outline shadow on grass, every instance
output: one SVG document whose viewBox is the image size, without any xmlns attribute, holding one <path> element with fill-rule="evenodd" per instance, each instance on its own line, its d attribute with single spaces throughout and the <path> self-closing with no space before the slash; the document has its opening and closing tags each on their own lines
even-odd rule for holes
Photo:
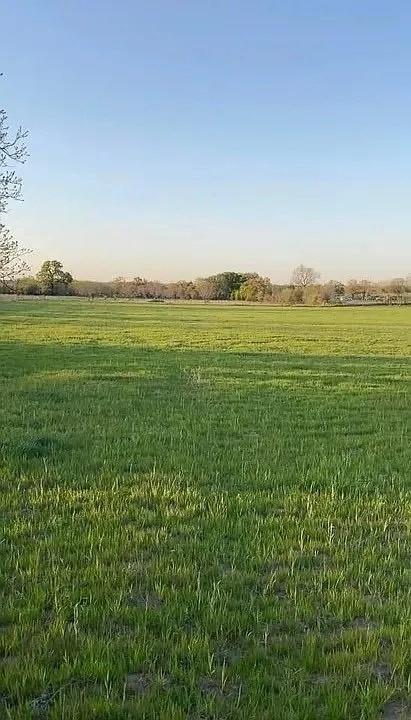
<svg viewBox="0 0 411 720">
<path fill-rule="evenodd" d="M 380 481 L 405 474 L 406 460 L 403 449 L 403 419 L 407 405 L 406 382 L 407 363 L 402 359 L 324 357 L 263 353 L 155 349 L 94 345 L 30 345 L 4 342 L 0 347 L 4 402 L 1 417 L 3 462 L 8 472 L 38 473 L 47 461 L 68 481 L 78 474 L 148 472 L 155 466 L 165 473 L 178 474 L 224 487 L 241 487 L 250 482 L 316 483 Z"/>
<path fill-rule="evenodd" d="M 398 489 L 407 480 L 403 422 L 407 408 L 405 361 L 244 353 L 151 350 L 127 347 L 2 344 L 0 357 L 3 370 L 0 463 L 6 539 L 0 547 L 4 602 L 7 707 L 36 707 L 68 677 L 70 683 L 92 679 L 99 688 L 110 674 L 113 689 L 101 701 L 106 717 L 118 716 L 125 678 L 160 671 L 175 682 L 175 713 L 164 708 L 166 694 L 151 697 L 153 717 L 186 717 L 192 697 L 201 706 L 214 701 L 216 673 L 240 678 L 250 710 L 241 706 L 237 718 L 263 714 L 277 695 L 279 707 L 290 707 L 289 717 L 316 717 L 320 701 L 328 718 L 343 696 L 348 707 L 381 707 L 383 696 L 364 698 L 364 688 L 377 686 L 375 657 L 383 631 L 391 634 L 395 654 L 386 667 L 398 674 L 383 691 L 385 697 L 405 687 L 405 639 L 396 629 L 406 616 L 408 584 L 404 570 L 406 506 Z M 78 706 L 84 718 L 87 695 L 70 700 L 70 691 L 64 686 L 53 716 L 63 716 L 59 702 Z"/>
</svg>

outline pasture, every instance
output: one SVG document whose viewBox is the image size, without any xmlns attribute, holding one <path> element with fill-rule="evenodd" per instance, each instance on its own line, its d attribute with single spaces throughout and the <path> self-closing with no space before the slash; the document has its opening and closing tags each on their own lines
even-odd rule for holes
<svg viewBox="0 0 411 720">
<path fill-rule="evenodd" d="M 407 448 L 409 348 L 411 309 L 403 307 L 363 308 L 287 308 L 149 304 L 60 299 L 0 302 L 1 387 L 0 444 L 2 538 L 0 545 L 0 717 L 5 719 L 106 720 L 391 720 L 411 717 L 410 690 L 411 585 L 410 580 L 410 458 Z"/>
</svg>

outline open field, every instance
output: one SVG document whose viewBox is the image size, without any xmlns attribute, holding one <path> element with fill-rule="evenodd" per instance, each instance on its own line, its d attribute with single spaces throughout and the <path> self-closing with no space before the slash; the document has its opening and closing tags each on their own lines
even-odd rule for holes
<svg viewBox="0 0 411 720">
<path fill-rule="evenodd" d="M 410 461 L 406 443 L 409 406 L 407 379 L 411 313 L 410 307 L 288 309 L 91 302 L 67 299 L 0 302 L 1 387 L 0 448 L 2 518 L 0 634 L 0 718 L 191 720 L 365 720 L 411 718 Z"/>
</svg>

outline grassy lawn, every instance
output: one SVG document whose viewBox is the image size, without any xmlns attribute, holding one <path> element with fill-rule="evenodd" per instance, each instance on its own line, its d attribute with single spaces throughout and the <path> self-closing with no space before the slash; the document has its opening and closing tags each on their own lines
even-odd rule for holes
<svg viewBox="0 0 411 720">
<path fill-rule="evenodd" d="M 0 302 L 0 467 L 2 530 L 0 549 L 0 718 L 186 720 L 365 720 L 411 718 L 410 461 L 406 442 L 409 402 L 407 379 L 411 309 L 402 307 L 316 309 L 145 304 L 68 299 Z"/>
</svg>

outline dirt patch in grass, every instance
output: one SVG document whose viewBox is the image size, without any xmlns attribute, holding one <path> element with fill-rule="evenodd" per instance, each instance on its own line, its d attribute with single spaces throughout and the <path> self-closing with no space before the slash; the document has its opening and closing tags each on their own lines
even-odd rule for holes
<svg viewBox="0 0 411 720">
<path fill-rule="evenodd" d="M 68 447 L 68 444 L 59 438 L 49 435 L 44 435 L 40 436 L 30 436 L 23 439 L 19 442 L 15 444 L 14 450 L 17 455 L 23 455 L 29 458 L 39 458 L 47 456 L 67 447 Z"/>
<path fill-rule="evenodd" d="M 383 651 L 387 651 L 391 650 L 393 646 L 393 642 L 392 638 L 384 636 L 379 639 L 379 646 Z"/>
<path fill-rule="evenodd" d="M 380 716 L 381 720 L 411 720 L 411 708 L 410 704 L 404 701 L 399 700 L 395 701 L 390 701 L 385 704 L 382 709 Z"/>
<path fill-rule="evenodd" d="M 360 630 L 369 631 L 378 629 L 379 626 L 378 623 L 367 618 L 363 617 L 357 617 L 350 622 L 344 624 L 343 629 L 346 630 Z"/>
<path fill-rule="evenodd" d="M 239 581 L 243 581 L 243 575 L 241 570 L 231 564 L 227 563 L 223 563 L 218 566 L 218 570 L 217 575 L 221 578 L 234 579 L 232 580 L 238 579 Z"/>
<path fill-rule="evenodd" d="M 277 599 L 282 600 L 286 600 L 288 596 L 287 590 L 285 586 L 280 584 L 276 584 L 273 588 L 272 590 L 273 594 Z"/>
<path fill-rule="evenodd" d="M 261 569 L 261 573 L 266 583 L 273 582 L 278 576 L 287 577 L 290 572 L 290 563 L 287 561 L 273 561 L 268 562 L 264 563 Z"/>
<path fill-rule="evenodd" d="M 291 637 L 298 638 L 306 635 L 310 632 L 311 628 L 309 623 L 303 620 L 295 620 L 292 619 L 288 620 L 284 620 L 273 623 L 265 628 L 264 637 L 271 637 L 275 638 L 282 637 Z"/>
<path fill-rule="evenodd" d="M 125 690 L 126 694 L 131 695 L 144 695 L 148 692 L 152 685 L 152 679 L 151 675 L 141 672 L 136 673 L 129 673 L 126 678 L 125 683 Z"/>
<path fill-rule="evenodd" d="M 130 637 L 135 636 L 137 631 L 135 626 L 131 625 L 124 624 L 114 621 L 109 623 L 108 623 L 104 629 L 104 635 L 108 637 Z"/>
<path fill-rule="evenodd" d="M 233 681 L 227 681 L 223 683 L 211 676 L 201 677 L 197 686 L 203 694 L 221 698 L 240 698 L 243 694 L 243 687 L 242 683 Z"/>
<path fill-rule="evenodd" d="M 392 668 L 385 662 L 378 661 L 371 664 L 370 671 L 372 676 L 379 681 L 388 682 L 392 678 L 393 672 Z"/>
<path fill-rule="evenodd" d="M 134 673 L 129 673 L 126 677 L 124 685 L 124 689 L 125 695 L 132 696 L 141 696 L 147 694 L 148 692 L 154 685 L 159 688 L 166 690 L 172 685 L 172 679 L 170 675 L 162 672 L 158 675 L 153 675 L 149 673 L 141 672 L 136 672 Z"/>
<path fill-rule="evenodd" d="M 34 717 L 43 717 L 47 714 L 50 707 L 53 701 L 54 695 L 51 690 L 46 690 L 39 696 L 31 701 L 30 706 L 32 713 Z"/>
<path fill-rule="evenodd" d="M 5 666 L 14 664 L 17 666 L 21 659 L 19 656 L 10 654 L 5 654 L 4 656 L 0 656 L 0 665 L 5 665 Z"/>
<path fill-rule="evenodd" d="M 144 608 L 145 610 L 151 609 L 158 609 L 163 606 L 163 601 L 161 597 L 155 593 L 147 593 L 145 594 L 133 594 L 129 595 L 127 602 L 128 606 Z"/>
<path fill-rule="evenodd" d="M 234 664 L 242 659 L 244 653 L 240 647 L 234 646 L 232 647 L 224 647 L 217 649 L 214 654 L 214 658 L 216 662 L 220 665 L 225 665 L 229 666 Z"/>
<path fill-rule="evenodd" d="M 319 673 L 315 673 L 310 675 L 309 680 L 312 685 L 319 686 L 325 686 L 330 683 L 329 682 L 329 677 L 323 674 Z"/>
<path fill-rule="evenodd" d="M 381 605 L 385 602 L 384 601 L 381 594 L 379 594 L 371 592 L 365 592 L 363 595 L 365 601 L 368 605 L 377 606 Z M 386 596 L 385 599 L 387 599 Z"/>
</svg>

